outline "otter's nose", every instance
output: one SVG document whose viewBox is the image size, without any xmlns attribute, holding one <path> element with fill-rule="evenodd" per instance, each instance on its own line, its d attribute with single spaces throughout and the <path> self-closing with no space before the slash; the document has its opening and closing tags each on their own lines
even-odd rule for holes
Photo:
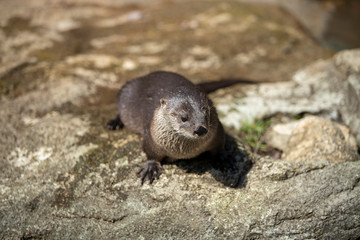
<svg viewBox="0 0 360 240">
<path fill-rule="evenodd" d="M 199 126 L 194 132 L 196 135 L 201 136 L 205 135 L 208 131 L 207 130 L 207 129 L 202 126 Z"/>
</svg>

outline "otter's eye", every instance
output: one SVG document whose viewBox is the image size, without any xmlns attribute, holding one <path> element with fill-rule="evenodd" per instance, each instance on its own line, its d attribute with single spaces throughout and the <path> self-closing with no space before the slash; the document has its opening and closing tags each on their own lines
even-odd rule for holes
<svg viewBox="0 0 360 240">
<path fill-rule="evenodd" d="M 186 116 L 182 116 L 181 119 L 182 122 L 187 122 L 188 121 L 188 117 Z"/>
</svg>

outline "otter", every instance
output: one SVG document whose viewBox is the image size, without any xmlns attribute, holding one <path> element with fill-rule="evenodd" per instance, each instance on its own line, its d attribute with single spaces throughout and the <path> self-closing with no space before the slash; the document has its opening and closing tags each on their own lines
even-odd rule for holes
<svg viewBox="0 0 360 240">
<path fill-rule="evenodd" d="M 148 180 L 150 184 L 164 172 L 161 162 L 165 159 L 169 161 L 174 161 L 180 159 L 191 159 L 196 157 L 205 152 L 210 152 L 213 157 L 218 157 L 220 161 L 225 142 L 225 135 L 223 127 L 218 118 L 217 113 L 213 104 L 206 94 L 218 88 L 234 84 L 240 82 L 236 80 L 226 83 L 195 86 L 191 81 L 176 73 L 161 71 L 157 71 L 141 77 L 136 78 L 126 83 L 120 90 L 117 96 L 117 114 L 115 118 L 107 123 L 106 127 L 111 130 L 120 129 L 124 127 L 142 136 L 142 147 L 147 157 L 147 161 L 145 165 L 138 170 L 137 175 L 141 180 L 141 184 Z"/>
</svg>

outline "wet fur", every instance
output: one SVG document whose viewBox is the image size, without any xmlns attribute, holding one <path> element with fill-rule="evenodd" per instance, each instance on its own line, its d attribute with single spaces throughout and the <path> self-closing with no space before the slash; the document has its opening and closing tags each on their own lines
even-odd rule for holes
<svg viewBox="0 0 360 240">
<path fill-rule="evenodd" d="M 155 110 L 153 120 L 150 127 L 151 136 L 158 147 L 164 149 L 164 154 L 171 160 L 184 159 L 188 159 L 193 158 L 197 156 L 206 151 L 211 150 L 209 145 L 215 136 L 214 135 L 215 133 L 214 128 L 216 129 L 217 125 L 216 121 L 208 124 L 208 128 L 211 130 L 203 137 L 193 138 L 187 136 L 182 133 L 181 129 L 175 129 L 170 123 L 168 116 L 169 111 L 165 108 L 168 106 L 160 106 Z"/>
<path fill-rule="evenodd" d="M 145 166 L 141 168 L 138 174 L 141 179 L 142 183 L 147 180 L 151 182 L 164 171 L 159 163 L 166 158 L 172 160 L 193 158 L 204 152 L 210 151 L 214 155 L 223 149 L 224 143 L 224 131 L 211 101 L 200 89 L 185 78 L 175 73 L 167 72 L 154 72 L 145 76 L 134 79 L 124 85 L 117 96 L 118 116 L 107 124 L 108 129 L 117 129 L 122 127 L 123 125 L 132 131 L 143 136 L 143 149 L 147 156 L 148 160 Z M 202 131 L 197 131 L 200 127 L 208 132 L 206 134 Z M 193 134 L 198 132 L 203 132 L 200 134 Z"/>
</svg>

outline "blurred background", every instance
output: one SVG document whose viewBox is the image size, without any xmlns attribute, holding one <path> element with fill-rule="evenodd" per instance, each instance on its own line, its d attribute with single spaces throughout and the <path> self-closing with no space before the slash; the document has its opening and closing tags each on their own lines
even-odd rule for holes
<svg viewBox="0 0 360 240">
<path fill-rule="evenodd" d="M 316 59 L 328 57 L 338 50 L 360 47 L 359 19 L 360 2 L 356 0 L 261 0 L 249 1 L 245 0 L 233 1 L 169 1 L 89 0 L 31 0 L 27 1 L 15 0 L 0 0 L 0 92 L 12 96 L 31 83 L 18 76 L 25 65 L 42 62 L 53 63 L 67 59 L 67 63 L 75 61 L 82 66 L 115 60 L 111 56 L 120 57 L 119 61 L 95 67 L 102 72 L 111 68 L 110 75 L 115 74 L 107 85 L 116 82 L 115 78 L 128 79 L 136 75 L 158 69 L 171 70 L 190 74 L 194 81 L 224 77 L 244 77 L 264 81 L 286 81 L 296 69 Z M 84 59 L 84 54 L 94 54 L 91 59 Z M 99 54 L 107 56 L 101 60 Z M 35 73 L 41 75 L 42 71 Z"/>
</svg>

